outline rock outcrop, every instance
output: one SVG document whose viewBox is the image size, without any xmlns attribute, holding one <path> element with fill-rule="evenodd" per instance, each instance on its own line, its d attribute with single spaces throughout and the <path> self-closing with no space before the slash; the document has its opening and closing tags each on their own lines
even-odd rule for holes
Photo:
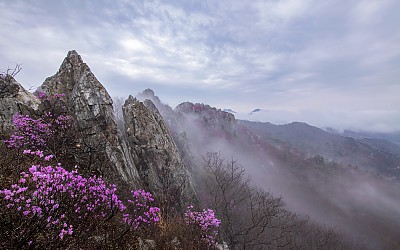
<svg viewBox="0 0 400 250">
<path fill-rule="evenodd" d="M 140 101 L 130 96 L 123 107 L 124 125 L 125 131 L 121 131 L 117 128 L 112 99 L 104 87 L 97 79 L 76 51 L 70 51 L 55 75 L 47 78 L 37 91 L 51 96 L 57 94 L 64 94 L 66 108 L 74 123 L 73 131 L 76 148 L 73 156 L 84 172 L 103 175 L 106 179 L 116 182 L 130 188 L 144 188 L 160 198 L 163 203 L 167 200 L 173 201 L 174 210 L 181 211 L 190 203 L 196 200 L 196 196 L 190 174 L 165 123 L 155 104 L 146 98 Z M 6 130 L 10 131 L 12 117 L 16 112 L 33 115 L 40 114 L 45 110 L 35 96 L 27 91 L 11 77 L 0 76 L 0 112 L 1 132 Z M 157 105 L 161 105 L 160 99 L 156 99 Z M 154 93 L 148 93 L 154 97 Z M 87 157 L 81 157 L 84 153 Z M 172 108 L 168 107 L 172 113 Z"/>
<path fill-rule="evenodd" d="M 98 151 L 102 154 L 101 173 L 114 174 L 122 178 L 127 183 L 137 188 L 144 188 L 159 196 L 167 191 L 175 190 L 176 201 L 181 204 L 174 204 L 180 209 L 195 198 L 195 193 L 189 172 L 182 161 L 178 150 L 156 106 L 151 101 L 146 99 L 141 102 L 130 96 L 123 107 L 125 134 L 118 130 L 115 119 L 112 105 L 113 101 L 103 86 L 96 78 L 89 68 L 83 61 L 76 51 L 70 51 L 64 60 L 59 70 L 54 76 L 47 78 L 41 87 L 41 91 L 47 94 L 64 93 L 68 107 L 76 122 L 77 128 L 81 135 L 82 144 L 87 144 L 92 148 L 99 147 Z"/>
<path fill-rule="evenodd" d="M 194 189 L 190 175 L 182 160 L 176 145 L 169 132 L 157 108 L 151 100 L 147 99 L 141 102 L 130 95 L 123 107 L 123 111 L 125 123 L 127 140 L 131 154 L 137 155 L 135 163 L 142 180 L 146 188 L 164 196 L 176 196 L 178 199 L 174 201 L 179 203 L 181 208 L 195 198 L 195 194 Z"/>
<path fill-rule="evenodd" d="M 25 90 L 13 77 L 6 75 L 1 75 L 0 78 L 0 132 L 4 133 L 12 128 L 11 119 L 15 113 L 26 114 L 33 114 L 38 107 L 38 101 L 36 97 L 31 93 Z"/>
<path fill-rule="evenodd" d="M 179 131 L 182 130 L 181 123 L 180 125 L 179 118 L 176 116 L 178 115 L 170 106 L 163 103 L 161 101 L 158 96 L 156 96 L 153 90 L 149 89 L 146 89 L 142 92 L 140 93 L 135 97 L 139 100 L 143 102 L 147 99 L 151 101 L 157 109 L 163 118 L 163 119 L 170 131 L 173 135 L 174 137 L 174 133 Z"/>
<path fill-rule="evenodd" d="M 54 76 L 47 78 L 40 88 L 44 93 L 49 94 L 64 93 L 68 107 L 76 122 L 77 129 L 81 134 L 81 145 L 87 146 L 87 148 L 94 149 L 92 154 L 97 154 L 97 158 L 104 160 L 94 164 L 97 171 L 108 175 L 113 174 L 117 174 L 125 181 L 136 187 L 140 187 L 141 183 L 139 175 L 131 157 L 128 152 L 126 144 L 119 136 L 113 112 L 112 99 L 104 87 L 96 78 L 89 68 L 83 61 L 76 51 L 70 51 L 57 72 Z"/>
<path fill-rule="evenodd" d="M 208 105 L 198 103 L 194 104 L 189 102 L 185 102 L 178 105 L 175 109 L 175 111 L 184 115 L 193 115 L 193 119 L 195 120 L 197 124 L 212 131 L 212 130 L 219 131 L 223 132 L 227 134 L 234 135 L 236 134 L 237 126 L 237 122 L 233 114 L 215 108 Z"/>
<path fill-rule="evenodd" d="M 184 114 L 174 111 L 169 105 L 162 103 L 158 96 L 157 97 L 152 89 L 146 89 L 135 97 L 139 100 L 143 101 L 148 108 L 151 108 L 152 105 L 148 106 L 146 100 L 150 100 L 155 105 L 162 117 L 174 141 L 177 146 L 183 162 L 187 166 L 189 170 L 193 170 L 193 168 L 196 164 L 192 150 L 193 146 L 190 141 L 187 132 L 186 126 L 187 122 Z"/>
</svg>

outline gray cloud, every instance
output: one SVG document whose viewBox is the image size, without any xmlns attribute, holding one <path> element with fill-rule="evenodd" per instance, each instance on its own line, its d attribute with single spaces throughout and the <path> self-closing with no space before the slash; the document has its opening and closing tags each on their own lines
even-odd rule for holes
<svg viewBox="0 0 400 250">
<path fill-rule="evenodd" d="M 324 111 L 362 113 L 369 110 L 380 111 L 384 114 L 400 111 L 400 101 L 394 93 L 400 93 L 398 65 L 400 61 L 400 32 L 398 28 L 400 3 L 394 0 L 376 1 L 349 1 L 345 2 L 308 0 L 299 2 L 291 0 L 275 1 L 202 1 L 198 0 L 186 1 L 58 1 L 40 0 L 31 2 L 17 1 L 0 1 L 1 26 L 0 33 L 0 67 L 5 68 L 17 63 L 23 63 L 23 70 L 17 78 L 25 86 L 37 86 L 48 76 L 53 75 L 68 50 L 76 49 L 111 93 L 124 96 L 127 92 L 137 93 L 144 87 L 150 86 L 163 98 L 172 105 L 188 100 L 204 102 L 222 108 L 228 107 L 243 111 L 259 108 L 292 111 L 309 110 L 320 113 Z M 291 119 L 305 119 L 297 116 Z M 393 129 L 400 129 L 398 124 Z M 394 122 L 384 125 L 392 126 Z"/>
</svg>

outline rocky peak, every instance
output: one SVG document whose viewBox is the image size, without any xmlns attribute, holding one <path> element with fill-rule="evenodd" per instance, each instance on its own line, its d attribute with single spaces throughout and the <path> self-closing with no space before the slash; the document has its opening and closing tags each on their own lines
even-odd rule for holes
<svg viewBox="0 0 400 250">
<path fill-rule="evenodd" d="M 185 102 L 178 105 L 175 109 L 175 111 L 182 114 L 194 116 L 198 124 L 204 127 L 215 129 L 221 129 L 227 132 L 235 133 L 237 122 L 233 114 L 229 113 L 208 105 L 198 103 L 194 104 L 190 102 Z"/>
<path fill-rule="evenodd" d="M 58 71 L 54 76 L 47 78 L 40 88 L 43 91 L 47 94 L 52 94 L 61 93 L 65 94 L 70 106 L 78 119 L 79 125 L 83 128 L 91 128 L 93 120 L 101 121 L 113 134 L 116 130 L 116 128 L 113 116 L 112 100 L 105 88 L 96 78 L 87 65 L 83 62 L 81 57 L 74 50 L 69 52 L 67 56 L 64 60 Z"/>
<path fill-rule="evenodd" d="M 163 116 L 164 120 L 168 120 L 165 122 L 170 123 L 171 122 L 170 117 L 171 119 L 174 115 L 173 109 L 169 106 L 161 102 L 160 98 L 159 97 L 155 95 L 154 91 L 150 89 L 146 89 L 141 93 L 139 93 L 136 97 L 139 101 L 145 102 L 146 99 L 151 100 L 152 104 L 156 107 L 159 113 Z"/>
<path fill-rule="evenodd" d="M 143 102 L 131 96 L 126 101 L 123 107 L 123 113 L 126 133 L 124 135 L 118 131 L 113 110 L 112 99 L 104 87 L 97 79 L 76 51 L 70 51 L 55 75 L 47 78 L 38 90 L 48 95 L 65 94 L 66 109 L 74 122 L 75 141 L 80 145 L 73 154 L 80 167 L 96 174 L 101 174 L 107 179 L 120 184 L 126 185 L 130 188 L 144 188 L 160 198 L 167 197 L 175 197 L 170 205 L 181 211 L 191 202 L 195 199 L 195 193 L 191 177 L 186 166 L 181 160 L 181 156 L 159 111 L 158 105 L 162 107 L 170 107 L 161 103 L 152 90 L 148 89 L 142 93 Z M 29 108 L 29 105 L 41 109 L 38 105 L 33 105 L 36 99 L 31 93 L 27 92 L 14 80 L 5 83 L 1 77 L 0 86 L 0 121 L 2 126 L 9 124 L 14 113 Z M 33 113 L 27 111 L 27 115 Z M 85 153 L 87 157 L 81 157 Z"/>
<path fill-rule="evenodd" d="M 128 137 L 134 137 L 141 145 L 145 145 L 148 147 L 156 147 L 162 145 L 166 143 L 170 143 L 169 138 L 169 133 L 156 107 L 150 100 L 146 99 L 145 102 L 141 102 L 137 99 L 131 96 L 129 96 L 125 103 L 123 107 L 124 118 L 125 118 L 126 133 Z"/>
<path fill-rule="evenodd" d="M 174 134 L 179 133 L 178 131 L 180 131 L 181 127 L 178 120 L 177 114 L 170 106 L 163 103 L 161 101 L 158 96 L 156 96 L 153 90 L 149 89 L 145 89 L 144 91 L 136 96 L 137 99 L 143 102 L 145 106 L 153 110 L 155 109 L 152 107 L 156 107 L 157 111 L 162 117 L 170 131 Z M 147 101 L 145 101 L 150 99 L 151 103 Z"/>
<path fill-rule="evenodd" d="M 137 98 L 142 101 L 146 99 L 148 99 L 152 101 L 156 106 L 160 106 L 158 105 L 162 104 L 161 101 L 158 96 L 157 97 L 152 89 L 145 89 L 143 92 L 137 95 Z"/>
<path fill-rule="evenodd" d="M 105 161 L 97 164 L 97 168 L 102 168 L 101 172 L 111 172 L 118 173 L 122 179 L 136 186 L 140 186 L 139 176 L 133 162 L 132 157 L 128 156 L 126 150 L 126 146 L 118 132 L 113 111 L 112 100 L 105 88 L 96 78 L 89 68 L 83 61 L 80 55 L 75 51 L 70 51 L 62 63 L 58 71 L 54 76 L 47 78 L 39 89 L 49 95 L 60 93 L 65 94 L 68 108 L 76 123 L 78 131 L 82 134 L 81 138 L 84 144 L 91 148 L 95 148 Z"/>
<path fill-rule="evenodd" d="M 184 164 L 189 167 L 195 165 L 193 159 L 192 154 L 190 148 L 193 146 L 191 146 L 184 126 L 185 122 L 184 117 L 179 113 L 174 111 L 170 106 L 163 103 L 160 100 L 153 90 L 149 89 L 145 89 L 142 93 L 138 94 L 136 98 L 141 101 L 142 101 L 144 105 L 155 113 L 163 117 L 159 119 L 162 119 L 167 127 L 178 149 Z"/>
<path fill-rule="evenodd" d="M 175 196 L 177 202 L 176 206 L 182 208 L 195 198 L 195 192 L 191 178 L 187 168 L 182 161 L 181 157 L 176 145 L 169 132 L 169 131 L 156 107 L 151 100 L 147 99 L 142 103 L 136 98 L 129 96 L 123 107 L 123 111 L 128 145 L 131 153 L 137 155 L 137 162 L 135 162 L 146 188 L 154 193 L 164 197 Z M 173 192 L 173 195 L 167 192 Z"/>
<path fill-rule="evenodd" d="M 47 78 L 39 89 L 46 93 L 50 92 L 53 93 L 63 93 L 67 95 L 68 99 L 72 93 L 75 85 L 80 82 L 85 80 L 80 78 L 91 75 L 90 68 L 84 63 L 80 55 L 74 50 L 68 52 L 67 57 L 63 61 L 58 71 L 54 76 Z"/>
</svg>

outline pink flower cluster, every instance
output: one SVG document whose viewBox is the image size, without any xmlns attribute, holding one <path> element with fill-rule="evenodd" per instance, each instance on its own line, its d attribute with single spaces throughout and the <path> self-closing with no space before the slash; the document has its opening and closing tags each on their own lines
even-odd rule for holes
<svg viewBox="0 0 400 250">
<path fill-rule="evenodd" d="M 4 141 L 9 148 L 22 148 L 20 147 L 35 149 L 45 147 L 49 139 L 55 136 L 57 131 L 68 129 L 71 125 L 71 117 L 64 114 L 55 114 L 49 111 L 37 119 L 35 119 L 28 115 L 22 115 L 18 113 L 15 114 L 12 120 L 14 127 L 14 131 L 8 140 Z M 50 106 L 55 110 L 55 113 L 59 113 L 57 107 L 64 112 L 65 106 L 63 105 L 62 98 L 66 95 L 62 94 L 56 94 L 49 96 L 40 91 L 37 96 L 44 102 L 51 102 Z"/>
<path fill-rule="evenodd" d="M 71 172 L 67 171 L 59 165 L 55 167 L 51 166 L 44 167 L 39 165 L 32 165 L 28 173 L 22 172 L 19 184 L 13 184 L 10 189 L 0 190 L 0 194 L 6 203 L 7 208 L 17 210 L 24 216 L 33 221 L 42 221 L 45 223 L 44 227 L 50 230 L 59 232 L 58 236 L 62 240 L 65 234 L 72 235 L 73 231 L 73 225 L 69 224 L 69 219 L 76 218 L 80 220 L 90 218 L 97 219 L 106 218 L 116 212 L 124 211 L 126 207 L 124 206 L 115 193 L 116 189 L 115 185 L 108 185 L 105 181 L 100 178 L 95 177 L 85 178 L 78 174 L 76 170 Z"/>
<path fill-rule="evenodd" d="M 215 215 L 213 210 L 209 209 L 204 209 L 200 212 L 192 211 L 193 206 L 189 206 L 187 211 L 184 213 L 185 218 L 185 222 L 189 225 L 195 226 L 197 230 L 200 229 L 201 235 L 201 239 L 205 241 L 209 246 L 215 246 L 216 242 L 216 238 L 218 234 L 218 228 L 221 222 L 221 221 L 217 219 Z"/>
<path fill-rule="evenodd" d="M 59 100 L 64 97 L 65 97 L 65 94 L 63 93 L 59 94 L 57 93 L 52 95 L 48 95 L 43 92 L 38 92 L 37 94 L 38 98 L 44 101 L 48 101 Z"/>
<path fill-rule="evenodd" d="M 65 107 L 64 100 L 65 94 L 61 93 L 60 94 L 56 93 L 57 94 L 48 95 L 42 92 L 37 92 L 37 95 L 38 97 L 41 101 L 44 106 L 45 107 L 50 109 L 51 110 L 56 111 L 60 111 L 64 112 L 66 109 L 66 105 Z"/>
<path fill-rule="evenodd" d="M 9 139 L 4 141 L 9 148 L 13 148 L 30 147 L 35 148 L 45 146 L 47 141 L 49 137 L 52 133 L 51 128 L 51 124 L 45 122 L 43 118 L 35 119 L 28 116 L 21 115 L 17 113 L 13 118 L 12 122 L 15 128 L 13 133 Z"/>
<path fill-rule="evenodd" d="M 43 153 L 43 151 L 39 150 L 34 151 L 32 150 L 25 150 L 24 149 L 23 154 L 27 155 L 38 156 L 41 158 L 45 157 L 44 158 L 45 161 L 49 161 L 53 158 L 55 157 L 52 155 L 46 155 L 46 157 Z"/>
<path fill-rule="evenodd" d="M 70 124 L 70 117 L 66 115 L 62 115 L 56 116 L 48 112 L 41 118 L 34 119 L 27 115 L 21 115 L 17 113 L 13 118 L 12 122 L 14 126 L 14 131 L 8 140 L 4 141 L 9 148 L 22 148 L 20 147 L 30 148 L 34 149 L 46 146 L 47 141 L 54 135 L 56 129 L 65 129 L 69 128 Z"/>
<path fill-rule="evenodd" d="M 159 222 L 160 219 L 158 213 L 159 215 L 160 209 L 157 207 L 150 207 L 149 204 L 155 200 L 150 193 L 143 190 L 137 190 L 131 192 L 134 200 L 128 200 L 128 210 L 127 208 L 128 213 L 123 214 L 123 221 L 129 225 L 129 227 L 136 229 L 143 225 L 148 225 Z"/>
<path fill-rule="evenodd" d="M 70 125 L 71 117 L 67 115 L 55 115 L 50 112 L 46 112 L 45 115 L 46 120 L 48 120 L 53 128 L 57 125 L 57 129 L 66 129 L 70 127 Z"/>
<path fill-rule="evenodd" d="M 8 189 L 0 190 L 0 205 L 5 205 L 9 212 L 17 213 L 26 220 L 38 230 L 44 230 L 63 241 L 66 235 L 72 235 L 82 221 L 92 221 L 107 220 L 118 214 L 122 215 L 122 220 L 131 228 L 136 230 L 143 226 L 147 226 L 151 224 L 159 222 L 159 208 L 150 206 L 154 199 L 150 193 L 143 190 L 131 191 L 133 199 L 127 201 L 127 208 L 115 193 L 117 189 L 115 185 L 106 183 L 102 178 L 95 176 L 88 178 L 79 175 L 77 170 L 71 171 L 67 171 L 59 164 L 56 166 L 50 166 L 32 165 L 27 172 L 21 172 L 19 181 Z M 24 154 L 43 158 L 46 162 L 54 156 L 50 155 L 45 156 L 41 150 L 23 150 Z M 20 229 L 22 234 L 24 229 Z"/>
</svg>

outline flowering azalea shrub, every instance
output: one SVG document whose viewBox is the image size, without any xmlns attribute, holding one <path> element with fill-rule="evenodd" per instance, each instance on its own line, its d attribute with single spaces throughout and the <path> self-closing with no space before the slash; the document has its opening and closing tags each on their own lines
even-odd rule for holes
<svg viewBox="0 0 400 250">
<path fill-rule="evenodd" d="M 69 111 L 68 110 L 66 103 L 66 95 L 62 93 L 57 93 L 49 95 L 43 92 L 39 91 L 40 92 L 36 92 L 36 96 L 37 96 L 40 102 L 40 107 L 39 109 L 44 113 L 49 112 L 58 116 L 65 114 Z"/>
<path fill-rule="evenodd" d="M 22 172 L 19 180 L 6 189 L 0 190 L 1 206 L 0 212 L 13 216 L 13 225 L 10 229 L 9 235 L 13 236 L 11 245 L 20 246 L 35 244 L 41 238 L 45 237 L 59 243 L 69 237 L 78 237 L 90 234 L 92 229 L 97 225 L 112 220 L 121 224 L 121 229 L 124 222 L 128 224 L 130 229 L 137 230 L 139 227 L 159 222 L 158 212 L 160 208 L 149 206 L 154 200 L 151 194 L 142 190 L 132 191 L 134 200 L 128 200 L 128 207 L 126 207 L 116 194 L 117 189 L 115 185 L 106 183 L 102 178 L 94 176 L 87 178 L 80 176 L 77 170 L 68 171 L 60 166 L 49 166 L 33 165 L 26 172 Z M 44 156 L 41 151 L 24 150 L 25 154 L 35 155 L 49 161 L 51 156 Z M 8 245 L 1 245 L 2 248 Z"/>
<path fill-rule="evenodd" d="M 49 140 L 58 135 L 60 131 L 64 131 L 71 127 L 71 117 L 65 114 L 65 106 L 63 105 L 62 98 L 66 95 L 58 94 L 48 96 L 41 92 L 39 92 L 38 97 L 42 101 L 42 105 L 46 104 L 51 108 L 38 118 L 34 118 L 28 115 L 22 115 L 18 113 L 15 114 L 12 120 L 15 129 L 9 139 L 4 141 L 9 148 L 24 148 L 33 149 L 44 148 Z"/>
<path fill-rule="evenodd" d="M 52 95 L 48 95 L 43 92 L 39 91 L 37 94 L 38 99 L 39 97 L 42 101 L 53 102 L 57 102 L 66 96 L 62 93 L 56 93 Z"/>
<path fill-rule="evenodd" d="M 12 122 L 15 128 L 14 132 L 12 134 L 9 139 L 4 141 L 9 148 L 27 148 L 34 149 L 41 148 L 45 147 L 48 140 L 54 136 L 56 128 L 59 129 L 67 129 L 69 126 L 69 116 L 64 115 L 56 116 L 49 112 L 47 112 L 43 117 L 36 119 L 29 117 L 31 116 L 18 114 L 14 115 Z"/>
<path fill-rule="evenodd" d="M 200 212 L 192 211 L 193 206 L 189 206 L 187 210 L 184 215 L 185 217 L 185 221 L 188 225 L 192 226 L 195 232 L 200 232 L 200 239 L 207 243 L 208 246 L 215 246 L 216 242 L 216 238 L 218 234 L 218 228 L 221 221 L 217 219 L 215 215 L 213 210 L 209 209 L 204 209 Z"/>
<path fill-rule="evenodd" d="M 159 217 L 160 209 L 157 207 L 150 207 L 150 203 L 154 202 L 154 199 L 150 193 L 143 190 L 137 190 L 135 191 L 131 191 L 132 195 L 134 199 L 133 200 L 127 199 L 127 210 L 131 213 L 124 213 L 123 218 L 124 222 L 128 224 L 131 228 L 137 229 L 140 227 L 148 226 L 150 224 L 159 222 L 160 218 Z"/>
<path fill-rule="evenodd" d="M 13 118 L 12 122 L 15 128 L 15 130 L 9 139 L 4 141 L 8 146 L 10 148 L 19 148 L 24 146 L 36 148 L 38 146 L 45 146 L 45 144 L 51 131 L 49 127 L 51 124 L 45 123 L 43 119 L 34 119 L 28 116 L 21 115 L 17 113 Z"/>
<path fill-rule="evenodd" d="M 76 129 L 72 118 L 68 115 L 63 94 L 47 95 L 39 92 L 40 109 L 28 115 L 16 113 L 12 119 L 13 131 L 1 134 L 0 152 L 2 160 L 0 163 L 1 172 L 0 179 L 0 188 L 5 188 L 5 180 L 10 180 L 19 178 L 19 172 L 26 171 L 25 166 L 36 164 L 37 160 L 29 155 L 21 156 L 22 150 L 40 151 L 48 155 L 52 155 L 55 164 L 61 162 L 65 166 L 73 166 L 77 165 L 77 151 L 75 150 L 76 140 L 80 136 Z"/>
<path fill-rule="evenodd" d="M 79 172 L 73 159 L 76 159 L 76 132 L 73 126 L 73 120 L 67 113 L 67 109 L 62 100 L 65 96 L 61 94 L 48 96 L 43 93 L 38 93 L 42 108 L 40 112 L 31 116 L 18 114 L 13 117 L 14 130 L 0 145 L 0 249 L 47 249 L 72 248 L 95 249 L 113 248 L 132 249 L 145 239 L 154 239 L 158 248 L 167 249 L 199 249 L 199 241 L 208 248 L 214 248 L 219 221 L 214 218 L 211 209 L 200 212 L 187 212 L 186 221 L 178 215 L 175 220 L 163 220 L 160 208 L 153 204 L 164 204 L 153 198 L 152 194 L 141 189 L 131 191 L 129 195 L 115 185 L 88 171 L 82 165 Z M 122 189 L 128 185 L 122 183 Z M 199 236 L 198 240 L 193 235 Z M 68 156 L 71 160 L 65 160 Z"/>
</svg>

